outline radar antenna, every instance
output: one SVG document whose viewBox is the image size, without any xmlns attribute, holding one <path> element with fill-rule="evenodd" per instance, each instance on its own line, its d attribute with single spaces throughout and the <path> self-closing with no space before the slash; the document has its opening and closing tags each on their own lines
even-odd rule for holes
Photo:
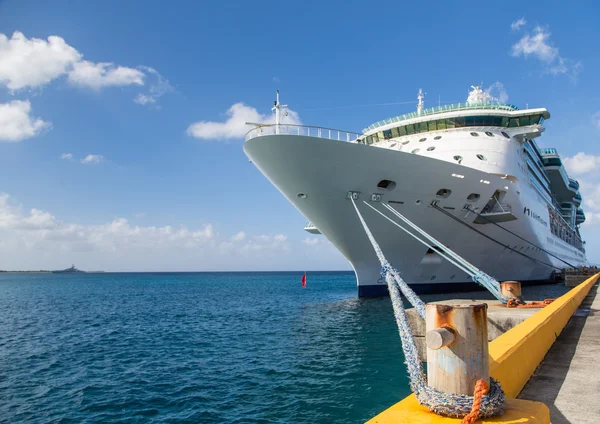
<svg viewBox="0 0 600 424">
<path fill-rule="evenodd" d="M 272 109 L 273 110 L 275 111 L 275 123 L 277 127 L 281 124 L 280 119 L 280 110 L 281 108 L 285 108 L 289 105 L 281 105 L 279 101 L 279 90 L 277 90 L 276 93 L 276 100 L 274 101 L 274 105 Z"/>
</svg>

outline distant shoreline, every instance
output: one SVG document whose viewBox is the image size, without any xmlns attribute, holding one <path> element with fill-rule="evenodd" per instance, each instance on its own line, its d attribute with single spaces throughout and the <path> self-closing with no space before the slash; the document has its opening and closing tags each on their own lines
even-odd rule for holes
<svg viewBox="0 0 600 424">
<path fill-rule="evenodd" d="M 270 271 L 257 270 L 249 270 L 247 271 L 84 271 L 80 273 L 72 273 L 75 274 L 95 274 L 99 273 L 122 274 L 193 274 L 204 273 L 208 274 L 210 273 L 214 274 L 219 273 L 305 273 L 303 272 L 312 273 L 352 273 L 355 271 L 349 270 L 281 270 Z M 24 274 L 28 273 L 33 274 L 46 274 L 53 273 L 53 271 L 47 270 L 0 270 L 0 274 L 17 273 Z"/>
</svg>

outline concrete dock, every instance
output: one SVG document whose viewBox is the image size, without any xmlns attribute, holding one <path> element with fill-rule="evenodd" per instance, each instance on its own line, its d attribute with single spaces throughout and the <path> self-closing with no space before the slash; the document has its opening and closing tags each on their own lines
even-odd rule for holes
<svg viewBox="0 0 600 424">
<path fill-rule="evenodd" d="M 597 294 L 598 288 L 597 283 L 591 289 L 578 310 L 573 316 L 519 396 L 520 398 L 542 402 L 549 407 L 552 424 L 600 424 L 600 371 L 598 365 L 600 358 L 600 298 Z"/>
<path fill-rule="evenodd" d="M 600 299 L 596 299 L 600 273 L 590 277 L 544 308 L 533 310 L 533 314 L 507 331 L 499 335 L 489 343 L 489 359 L 490 375 L 500 382 L 507 398 L 504 415 L 476 421 L 480 423 L 504 423 L 575 424 L 600 423 L 600 372 L 596 363 L 600 364 Z M 367 424 L 409 424 L 460 423 L 461 419 L 450 418 L 437 415 L 419 403 L 414 395 L 410 395 L 369 420 Z"/>
</svg>

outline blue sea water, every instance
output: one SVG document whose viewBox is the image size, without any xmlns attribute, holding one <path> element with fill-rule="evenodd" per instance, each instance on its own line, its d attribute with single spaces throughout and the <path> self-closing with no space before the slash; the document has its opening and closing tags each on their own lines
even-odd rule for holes
<svg viewBox="0 0 600 424">
<path fill-rule="evenodd" d="M 357 299 L 354 274 L 348 272 L 308 273 L 308 287 L 302 290 L 299 273 L 36 274 L 0 274 L 0 422 L 121 423 L 273 423 L 361 423 L 409 394 L 399 339 L 389 299 Z M 564 289 L 558 286 L 545 286 L 543 297 L 561 295 Z"/>
</svg>

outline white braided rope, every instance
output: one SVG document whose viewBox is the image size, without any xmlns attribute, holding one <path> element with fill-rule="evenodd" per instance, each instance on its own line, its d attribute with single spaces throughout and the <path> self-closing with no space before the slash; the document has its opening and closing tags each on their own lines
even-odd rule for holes
<svg viewBox="0 0 600 424">
<path fill-rule="evenodd" d="M 426 378 L 422 364 L 419 358 L 413 334 L 407 318 L 402 299 L 402 293 L 407 298 L 424 320 L 425 318 L 425 304 L 404 281 L 397 270 L 388 262 L 361 214 L 353 198 L 350 198 L 365 232 L 371 243 L 382 266 L 382 275 L 386 281 L 392 304 L 395 318 L 398 328 L 410 382 L 411 389 L 416 396 L 420 404 L 427 407 L 436 414 L 452 417 L 462 418 L 470 413 L 473 403 L 473 396 L 458 395 L 441 392 L 427 385 Z M 505 400 L 505 395 L 499 383 L 490 377 L 490 391 L 481 398 L 480 417 L 487 417 L 502 414 Z"/>
</svg>

